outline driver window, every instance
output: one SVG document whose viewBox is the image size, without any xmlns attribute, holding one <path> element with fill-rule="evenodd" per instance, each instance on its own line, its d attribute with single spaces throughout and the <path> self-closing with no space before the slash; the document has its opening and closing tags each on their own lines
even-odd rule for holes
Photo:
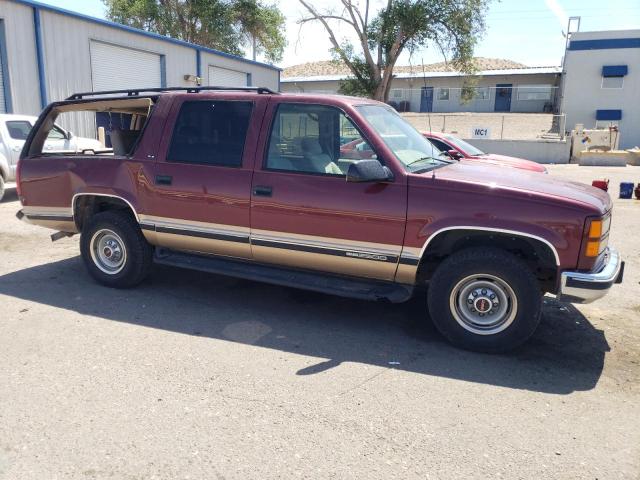
<svg viewBox="0 0 640 480">
<path fill-rule="evenodd" d="M 375 153 L 368 143 L 364 140 L 355 126 L 340 110 L 332 107 L 302 104 L 281 104 L 278 108 L 273 122 L 265 168 L 273 170 L 344 177 L 351 163 L 366 158 L 375 158 Z"/>
</svg>

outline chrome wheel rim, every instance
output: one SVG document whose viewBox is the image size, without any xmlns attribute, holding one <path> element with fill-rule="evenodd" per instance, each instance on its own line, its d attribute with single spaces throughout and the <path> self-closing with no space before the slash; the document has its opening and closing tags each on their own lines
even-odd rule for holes
<svg viewBox="0 0 640 480">
<path fill-rule="evenodd" d="M 493 335 L 505 330 L 512 324 L 517 314 L 518 305 L 515 293 L 511 287 L 501 278 L 488 274 L 475 274 L 466 277 L 459 281 L 452 290 L 450 296 L 450 309 L 456 321 L 464 328 L 473 333 L 481 335 Z"/>
<path fill-rule="evenodd" d="M 110 275 L 114 275 L 120 272 L 125 266 L 127 255 L 125 245 L 120 236 L 111 230 L 107 229 L 101 229 L 96 232 L 91 239 L 90 246 L 91 256 L 94 263 L 102 272 Z"/>
</svg>

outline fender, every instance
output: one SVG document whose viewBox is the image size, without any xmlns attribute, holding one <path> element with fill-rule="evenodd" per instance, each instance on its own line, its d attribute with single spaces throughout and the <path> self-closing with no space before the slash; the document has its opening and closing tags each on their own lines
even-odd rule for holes
<svg viewBox="0 0 640 480">
<path fill-rule="evenodd" d="M 520 231 L 500 228 L 465 225 L 456 225 L 441 228 L 433 232 L 427 239 L 421 248 L 417 248 L 404 246 L 402 252 L 396 275 L 396 281 L 403 283 L 414 284 L 416 281 L 416 275 L 420 264 L 430 244 L 441 234 L 449 231 L 460 230 L 466 230 L 480 232 L 499 233 L 517 237 L 532 239 L 542 243 L 548 247 L 553 254 L 556 268 L 560 270 L 560 258 L 556 247 L 548 240 L 540 236 Z"/>
<path fill-rule="evenodd" d="M 115 198 L 121 200 L 127 204 L 133 213 L 135 218 L 138 223 L 140 222 L 137 210 L 133 206 L 132 202 L 120 195 L 110 193 L 94 192 L 83 192 L 74 194 L 72 198 L 72 203 L 71 207 L 73 216 L 75 217 L 75 213 L 76 201 L 78 197 L 85 196 L 106 197 Z"/>
<path fill-rule="evenodd" d="M 546 239 L 539 236 L 520 231 L 488 227 L 468 226 L 453 226 L 442 228 L 436 231 L 427 239 L 420 252 L 419 258 L 422 259 L 423 256 L 430 243 L 440 234 L 447 231 L 456 230 L 467 230 L 487 232 L 501 233 L 516 236 L 530 238 L 541 242 L 547 245 L 553 253 L 557 267 L 560 267 L 560 257 L 554 245 Z"/>
</svg>

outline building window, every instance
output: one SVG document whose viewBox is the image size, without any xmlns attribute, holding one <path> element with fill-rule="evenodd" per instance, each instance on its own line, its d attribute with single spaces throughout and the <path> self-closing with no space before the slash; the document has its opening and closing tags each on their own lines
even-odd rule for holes
<svg viewBox="0 0 640 480">
<path fill-rule="evenodd" d="M 602 84 L 601 88 L 606 89 L 623 89 L 624 77 L 622 76 L 613 76 L 609 77 L 602 77 Z"/>
<path fill-rule="evenodd" d="M 438 100 L 443 101 L 448 101 L 450 97 L 450 93 L 449 88 L 439 88 L 438 91 Z"/>
<path fill-rule="evenodd" d="M 487 100 L 490 98 L 489 87 L 477 87 L 476 89 L 475 87 L 474 98 L 477 100 Z"/>
<path fill-rule="evenodd" d="M 552 92 L 554 87 L 551 85 L 522 85 L 518 87 L 518 92 L 517 97 L 519 101 L 550 101 L 552 97 Z"/>
</svg>

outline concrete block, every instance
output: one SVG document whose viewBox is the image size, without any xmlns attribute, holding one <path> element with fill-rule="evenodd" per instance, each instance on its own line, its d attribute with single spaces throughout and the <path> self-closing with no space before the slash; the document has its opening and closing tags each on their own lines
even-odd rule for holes
<svg viewBox="0 0 640 480">
<path fill-rule="evenodd" d="M 613 166 L 626 167 L 629 155 L 627 151 L 614 150 L 612 151 L 584 151 L 579 153 L 579 165 L 584 166 Z"/>
</svg>

